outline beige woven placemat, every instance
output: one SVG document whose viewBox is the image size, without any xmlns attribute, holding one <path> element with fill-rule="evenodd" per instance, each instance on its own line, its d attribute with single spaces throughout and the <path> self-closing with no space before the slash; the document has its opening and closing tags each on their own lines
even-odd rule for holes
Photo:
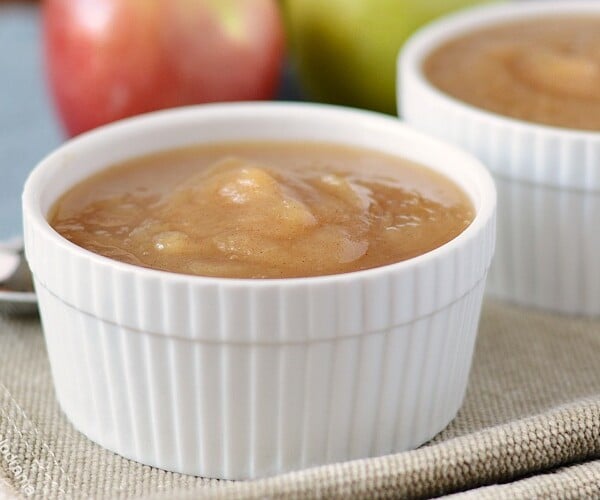
<svg viewBox="0 0 600 500">
<path fill-rule="evenodd" d="M 456 498 L 565 498 L 600 497 L 600 454 L 600 321 L 575 319 L 534 312 L 489 301 L 484 308 L 476 354 L 465 404 L 454 422 L 430 443 L 418 450 L 390 456 L 332 465 L 251 482 L 227 483 L 169 473 L 126 460 L 99 447 L 78 433 L 63 417 L 55 399 L 40 326 L 36 319 L 0 318 L 0 498 L 31 494 L 30 498 L 236 498 L 374 498 L 420 498 L 462 492 Z"/>
</svg>

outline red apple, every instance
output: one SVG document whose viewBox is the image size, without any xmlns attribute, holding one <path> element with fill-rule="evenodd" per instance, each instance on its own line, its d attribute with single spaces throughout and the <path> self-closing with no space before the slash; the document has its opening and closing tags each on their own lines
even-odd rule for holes
<svg viewBox="0 0 600 500">
<path fill-rule="evenodd" d="M 44 39 L 46 64 L 50 86 L 57 108 L 68 133 L 72 135 L 121 118 L 154 110 L 188 104 L 221 101 L 269 99 L 275 94 L 283 58 L 284 34 L 276 0 L 46 0 L 44 7 Z"/>
</svg>

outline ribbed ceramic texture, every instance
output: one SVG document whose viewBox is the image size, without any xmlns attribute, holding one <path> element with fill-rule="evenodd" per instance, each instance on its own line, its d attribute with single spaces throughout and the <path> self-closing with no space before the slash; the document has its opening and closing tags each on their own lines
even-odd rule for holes
<svg viewBox="0 0 600 500">
<path fill-rule="evenodd" d="M 238 105 L 170 113 L 181 130 L 197 125 L 189 116 L 226 116 L 233 124 L 249 116 L 260 124 L 295 113 L 311 132 L 320 127 L 344 134 L 327 120 L 344 118 L 347 130 L 356 132 L 353 120 L 357 120 L 361 134 L 346 140 L 382 140 L 384 130 L 395 130 L 388 139 L 397 144 L 405 135 L 413 146 L 423 140 L 423 154 L 440 154 L 433 167 L 454 156 L 457 171 L 471 166 L 477 174 L 462 181 L 478 212 L 471 226 L 450 243 L 418 258 L 368 271 L 306 279 L 274 280 L 242 280 L 194 277 L 145 269 L 97 256 L 65 241 L 49 228 L 42 212 L 60 192 L 54 182 L 74 182 L 81 173 L 65 169 L 77 147 L 88 143 L 86 155 L 94 158 L 106 135 L 101 131 L 66 146 L 38 168 L 28 183 L 24 196 L 25 247 L 35 280 L 54 381 L 61 406 L 74 425 L 93 440 L 121 455 L 169 470 L 205 476 L 236 479 L 268 475 L 312 465 L 382 454 L 418 446 L 446 426 L 458 410 L 466 387 L 485 279 L 495 244 L 495 192 L 489 175 L 473 158 L 439 144 L 405 129 L 397 120 L 317 106 Z M 139 130 L 138 124 L 162 124 L 160 115 L 119 126 L 119 137 Z M 152 145 L 139 134 L 135 153 Z"/>
<path fill-rule="evenodd" d="M 91 316 L 66 305 L 39 283 L 37 288 L 53 375 L 60 404 L 71 421 L 91 439 L 123 456 L 168 470 L 211 477 L 243 479 L 349 459 L 381 455 L 415 447 L 442 430 L 454 416 L 461 404 L 468 376 L 484 283 L 483 278 L 474 288 L 442 310 L 417 320 L 366 334 L 331 340 L 277 344 L 205 342 L 135 331 Z M 350 312 L 341 307 L 334 314 Z"/>
<path fill-rule="evenodd" d="M 572 131 L 526 123 L 492 114 L 462 103 L 442 93 L 427 82 L 421 70 L 421 63 L 432 50 L 460 33 L 505 21 L 543 14 L 578 13 L 600 13 L 600 2 L 541 2 L 529 4 L 514 4 L 477 8 L 434 23 L 418 33 L 408 42 L 399 58 L 399 108 L 404 119 L 411 125 L 435 136 L 452 142 L 477 156 L 494 174 L 498 192 L 498 246 L 489 276 L 487 289 L 490 294 L 525 305 L 546 308 L 566 313 L 600 315 L 600 234 L 597 227 L 600 214 L 600 133 Z"/>
</svg>

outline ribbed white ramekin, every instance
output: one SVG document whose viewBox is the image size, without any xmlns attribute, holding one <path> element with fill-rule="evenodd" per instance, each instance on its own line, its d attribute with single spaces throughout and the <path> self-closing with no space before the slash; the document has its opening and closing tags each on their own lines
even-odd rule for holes
<svg viewBox="0 0 600 500">
<path fill-rule="evenodd" d="M 446 426 L 460 406 L 466 386 L 477 327 L 484 284 L 494 245 L 495 190 L 489 173 L 471 156 L 410 130 L 394 118 L 319 104 L 217 104 L 157 113 L 102 128 L 67 143 L 43 161 L 28 178 L 23 197 L 26 253 L 33 272 L 56 391 L 62 408 L 74 425 L 91 439 L 128 458 L 173 471 L 220 478 L 252 478 L 324 463 L 389 453 L 418 446 Z M 461 235 L 438 249 L 408 261 L 366 271 L 322 277 L 273 280 L 222 279 L 188 276 L 136 267 L 99 256 L 74 245 L 54 232 L 45 219 L 50 206 L 68 187 L 108 165 L 151 152 L 193 144 L 234 140 L 298 140 L 325 141 L 366 147 L 414 159 L 450 177 L 467 192 L 477 210 L 475 220 Z"/>
<path fill-rule="evenodd" d="M 408 41 L 400 55 L 398 63 L 398 105 L 402 115 L 410 125 L 458 145 L 474 154 L 493 172 L 498 190 L 498 217 L 497 250 L 490 272 L 487 289 L 492 295 L 525 305 L 546 308 L 566 313 L 600 315 L 600 232 L 597 227 L 600 216 L 600 132 L 586 132 L 539 125 L 497 115 L 459 101 L 434 87 L 423 74 L 422 63 L 431 52 L 447 41 L 467 32 L 503 22 L 548 15 L 573 14 L 600 14 L 600 1 L 545 2 L 535 3 L 514 3 L 475 8 L 442 19 L 424 28 Z"/>
</svg>

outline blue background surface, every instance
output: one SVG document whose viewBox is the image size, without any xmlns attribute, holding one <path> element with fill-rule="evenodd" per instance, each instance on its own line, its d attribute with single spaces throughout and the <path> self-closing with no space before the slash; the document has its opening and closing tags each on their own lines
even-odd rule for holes
<svg viewBox="0 0 600 500">
<path fill-rule="evenodd" d="M 20 197 L 23 184 L 28 173 L 42 157 L 61 142 L 62 134 L 55 120 L 50 103 L 45 91 L 40 50 L 41 46 L 38 25 L 38 8 L 33 5 L 20 5 L 2 4 L 0 8 L 0 241 L 21 233 Z"/>
<path fill-rule="evenodd" d="M 45 85 L 42 62 L 38 7 L 33 4 L 0 4 L 0 242 L 20 235 L 22 231 L 20 201 L 22 187 L 29 172 L 45 155 L 61 143 L 64 137 L 54 113 Z M 282 99 L 295 100 L 300 99 L 301 95 L 288 67 L 284 74 L 279 95 Z"/>
</svg>

